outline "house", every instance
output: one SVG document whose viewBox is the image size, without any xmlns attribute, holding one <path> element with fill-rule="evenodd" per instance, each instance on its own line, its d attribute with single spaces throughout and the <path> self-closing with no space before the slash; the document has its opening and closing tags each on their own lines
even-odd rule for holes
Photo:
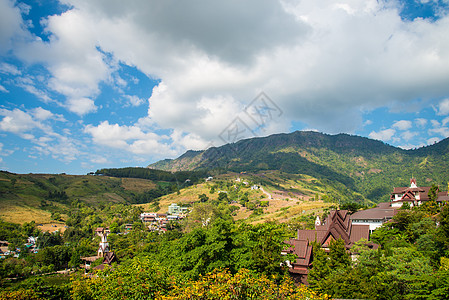
<svg viewBox="0 0 449 300">
<path fill-rule="evenodd" d="M 391 207 L 389 202 L 379 204 L 374 208 L 363 210 L 353 213 L 350 217 L 352 224 L 357 225 L 369 225 L 369 230 L 371 234 L 375 229 L 381 227 L 383 223 L 387 222 L 393 218 L 393 216 L 397 214 L 399 208 Z"/>
<path fill-rule="evenodd" d="M 96 256 L 85 257 L 81 257 L 81 260 L 84 261 L 84 265 L 80 266 L 83 268 L 87 271 L 87 270 L 91 269 L 91 264 L 98 259 L 102 258 L 103 260 L 102 264 L 93 268 L 94 269 L 98 269 L 103 270 L 106 265 L 111 265 L 116 259 L 114 252 L 111 252 L 109 244 L 107 240 L 107 236 L 110 231 L 104 228 L 100 227 L 95 230 L 96 235 L 100 236 L 100 241 Z"/>
<path fill-rule="evenodd" d="M 157 231 L 162 232 L 166 231 L 166 228 L 169 221 L 179 221 L 184 218 L 184 214 L 188 212 L 188 208 L 184 207 L 180 207 L 176 204 L 172 204 L 169 208 L 169 213 L 171 212 L 175 214 L 160 214 L 152 212 L 148 213 L 142 213 L 140 216 L 141 219 L 150 231 Z"/>
<path fill-rule="evenodd" d="M 417 187 L 417 182 L 415 178 L 411 178 L 410 183 L 410 187 L 395 187 L 392 193 L 391 192 L 390 203 L 391 207 L 401 207 L 405 203 L 409 203 L 410 207 L 414 206 L 418 206 L 430 200 L 429 195 L 428 196 L 431 186 L 421 187 Z M 437 202 L 447 201 L 448 196 L 446 192 L 438 192 L 437 197 Z"/>
<path fill-rule="evenodd" d="M 362 239 L 369 240 L 370 229 L 368 225 L 353 224 L 347 210 L 338 210 L 332 211 L 322 224 L 318 217 L 315 224 L 315 230 L 298 230 L 297 234 L 297 238 L 286 241 L 289 247 L 282 252 L 282 254 L 295 254 L 296 258 L 294 262 L 287 262 L 290 274 L 296 283 L 308 284 L 307 279 L 308 274 L 313 262 L 312 243 L 317 241 L 325 251 L 329 251 L 329 245 L 332 240 L 337 240 L 340 238 L 344 241 L 346 249 L 349 251 L 354 244 Z M 368 243 L 367 245 L 372 248 L 378 248 L 377 244 Z"/>
</svg>

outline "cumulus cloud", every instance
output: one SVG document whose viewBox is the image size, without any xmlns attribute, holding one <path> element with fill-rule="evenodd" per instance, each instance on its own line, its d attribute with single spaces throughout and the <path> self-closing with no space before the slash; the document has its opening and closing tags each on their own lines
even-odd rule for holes
<svg viewBox="0 0 449 300">
<path fill-rule="evenodd" d="M 98 126 L 86 125 L 84 131 L 92 136 L 94 143 L 120 149 L 126 150 L 135 154 L 145 154 L 150 155 L 159 154 L 173 155 L 177 153 L 171 149 L 169 145 L 160 141 L 164 138 L 152 132 L 146 133 L 136 126 L 121 126 L 117 124 L 111 124 L 107 121 L 103 121 Z"/>
<path fill-rule="evenodd" d="M 408 120 L 402 120 L 395 122 L 393 125 L 393 127 L 398 129 L 401 130 L 407 130 L 411 128 L 412 126 L 412 122 Z"/>
<path fill-rule="evenodd" d="M 97 107 L 92 99 L 86 98 L 72 98 L 67 101 L 67 107 L 70 111 L 75 113 L 81 116 L 88 113 L 97 111 Z"/>
<path fill-rule="evenodd" d="M 20 9 L 14 6 L 14 2 L 9 0 L 1 0 L 0 3 L 0 55 L 5 53 L 12 48 L 16 40 L 21 38 L 27 35 L 23 28 L 23 24 Z"/>
<path fill-rule="evenodd" d="M 0 115 L 5 117 L 0 121 L 0 130 L 17 134 L 22 134 L 31 130 L 35 128 L 42 128 L 42 124 L 34 120 L 30 115 L 25 112 L 18 109 L 15 109 L 11 111 L 4 109 L 0 109 Z"/>
<path fill-rule="evenodd" d="M 331 133 L 354 132 L 363 126 L 362 112 L 384 106 L 408 107 L 411 102 L 420 104 L 419 99 L 444 98 L 449 92 L 447 81 L 449 74 L 449 16 L 443 16 L 435 22 L 420 18 L 406 22 L 400 17 L 397 2 L 369 0 L 323 0 L 281 1 L 277 0 L 223 1 L 194 0 L 189 2 L 168 1 L 108 1 L 64 0 L 71 10 L 44 20 L 49 41 L 34 40 L 14 49 L 17 56 L 29 63 L 44 63 L 51 75 L 47 87 L 65 96 L 64 108 L 80 116 L 99 110 L 95 101 L 101 83 L 115 82 L 123 89 L 127 84 L 113 74 L 121 64 L 135 67 L 150 77 L 161 80 L 149 99 L 148 118 L 153 124 L 153 129 L 145 130 L 137 123 L 131 127 L 102 122 L 99 126 L 88 125 L 85 129 L 97 144 L 126 149 L 134 153 L 143 153 L 157 146 L 173 151 L 177 146 L 199 148 L 209 141 L 219 141 L 218 136 L 239 115 L 245 123 L 250 121 L 243 112 L 245 108 L 260 91 L 265 91 L 283 112 L 282 117 L 267 124 L 265 134 L 289 130 L 291 121 L 300 121 L 308 127 Z M 385 140 L 392 140 L 396 130 L 407 131 L 413 126 L 411 122 L 402 120 L 394 124 L 393 128 L 371 133 L 370 137 Z M 157 136 L 149 134 L 157 128 L 172 130 L 171 141 L 177 143 L 169 147 Z M 438 106 L 438 114 L 449 114 L 449 100 L 445 99 Z M 16 23 L 20 21 L 18 9 L 4 1 Z M 131 105 L 140 106 L 144 100 L 134 96 L 126 96 Z M 0 36 L 11 41 L 12 30 Z M 122 135 L 114 140 L 105 130 Z M 411 133 L 404 133 L 404 137 L 411 138 Z M 426 125 L 422 119 L 417 124 Z"/>
<path fill-rule="evenodd" d="M 147 74 L 161 78 L 161 85 L 156 87 L 150 99 L 149 115 L 160 125 L 167 128 L 183 129 L 203 137 L 208 137 L 212 134 L 205 131 L 204 123 L 208 122 L 210 128 L 216 127 L 212 111 L 201 107 L 205 98 L 227 98 L 222 107 L 232 110 L 236 102 L 247 104 L 256 94 L 256 89 L 263 89 L 282 107 L 288 120 L 301 120 L 313 127 L 330 132 L 355 131 L 362 123 L 360 108 L 388 105 L 392 98 L 399 102 L 406 102 L 421 96 L 437 96 L 448 92 L 448 88 L 440 79 L 449 75 L 446 51 L 449 47 L 444 41 L 449 24 L 445 19 L 432 23 L 422 19 L 403 23 L 396 7 L 385 7 L 383 2 L 372 1 L 344 1 L 339 5 L 325 0 L 280 3 L 276 1 L 251 2 L 252 10 L 246 10 L 234 3 L 219 2 L 220 17 L 216 15 L 210 4 L 198 1 L 204 9 L 201 14 L 194 4 L 187 7 L 174 7 L 171 1 L 159 5 L 157 17 L 152 3 L 122 6 L 119 2 L 107 3 L 83 1 L 70 2 L 80 9 L 78 14 L 102 20 L 97 27 L 102 48 L 128 64 L 136 66 Z M 328 122 L 321 122 L 324 115 Z M 208 23 L 208 31 L 202 28 Z"/>
<path fill-rule="evenodd" d="M 372 131 L 369 135 L 370 138 L 383 141 L 391 141 L 396 132 L 395 130 L 390 128 L 391 129 L 388 129 L 382 130 L 378 132 Z"/>
</svg>

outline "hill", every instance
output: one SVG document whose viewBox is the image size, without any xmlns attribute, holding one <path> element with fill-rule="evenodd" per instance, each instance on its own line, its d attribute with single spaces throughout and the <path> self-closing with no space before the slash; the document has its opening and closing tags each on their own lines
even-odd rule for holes
<svg viewBox="0 0 449 300">
<path fill-rule="evenodd" d="M 388 145 L 382 142 L 362 137 L 345 134 L 329 135 L 316 132 L 308 132 L 298 131 L 288 134 L 280 134 L 243 140 L 238 142 L 208 149 L 204 151 L 188 151 L 177 159 L 160 161 L 148 166 L 150 168 L 170 171 L 189 170 L 214 170 L 218 173 L 233 172 L 244 172 L 257 173 L 275 170 L 297 176 L 297 180 L 301 181 L 301 176 L 308 176 L 315 179 L 317 184 L 334 190 L 326 196 L 338 197 L 341 201 L 379 202 L 388 200 L 388 196 L 394 186 L 407 186 L 411 177 L 415 177 L 420 185 L 439 184 L 444 190 L 449 179 L 449 138 L 436 144 L 418 149 L 406 150 Z"/>
<path fill-rule="evenodd" d="M 97 171 L 97 176 L 89 175 L 43 174 L 17 174 L 0 171 L 0 218 L 5 221 L 19 223 L 34 221 L 38 223 L 47 223 L 64 224 L 58 221 L 61 216 L 63 220 L 65 215 L 70 209 L 72 202 L 80 201 L 95 207 L 112 203 L 136 204 L 150 202 L 156 198 L 177 190 L 184 186 L 175 181 L 179 178 L 188 177 L 192 172 L 173 173 L 161 171 L 154 171 L 143 168 L 125 168 L 123 169 L 105 169 Z M 199 176 L 195 172 L 192 177 Z M 121 178 L 117 176 L 121 173 Z"/>
</svg>

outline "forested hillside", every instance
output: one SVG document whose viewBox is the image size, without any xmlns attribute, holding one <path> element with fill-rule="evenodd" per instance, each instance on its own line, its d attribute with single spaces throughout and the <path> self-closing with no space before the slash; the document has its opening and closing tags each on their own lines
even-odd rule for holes
<svg viewBox="0 0 449 300">
<path fill-rule="evenodd" d="M 149 168 L 168 170 L 195 170 L 208 169 L 220 173 L 229 171 L 258 173 L 270 170 L 278 170 L 285 173 L 311 176 L 315 178 L 323 185 L 328 186 L 340 191 L 339 196 L 345 201 L 367 201 L 379 202 L 388 200 L 388 196 L 394 186 L 404 186 L 408 185 L 410 178 L 415 176 L 420 186 L 438 184 L 442 190 L 446 190 L 449 174 L 449 138 L 438 143 L 424 148 L 405 150 L 366 138 L 344 134 L 330 135 L 314 132 L 294 132 L 289 134 L 279 134 L 266 137 L 249 139 L 202 151 L 189 151 L 175 160 L 165 160 L 152 164 Z"/>
</svg>

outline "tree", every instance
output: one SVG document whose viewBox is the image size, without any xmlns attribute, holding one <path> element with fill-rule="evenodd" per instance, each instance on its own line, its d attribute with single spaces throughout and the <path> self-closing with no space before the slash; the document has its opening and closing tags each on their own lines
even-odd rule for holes
<svg viewBox="0 0 449 300">
<path fill-rule="evenodd" d="M 228 197 L 227 193 L 223 192 L 220 192 L 218 195 L 218 201 L 221 202 L 219 203 L 224 202 L 228 203 Z"/>
<path fill-rule="evenodd" d="M 329 258 L 325 251 L 322 249 L 320 244 L 316 242 L 312 243 L 313 266 L 309 273 L 308 278 L 311 287 L 316 289 L 321 292 L 326 289 L 319 285 L 326 279 L 330 272 L 329 262 Z"/>
<path fill-rule="evenodd" d="M 437 197 L 438 197 L 438 193 L 439 189 L 437 185 L 436 184 L 432 184 L 431 188 L 429 189 L 428 196 L 431 201 L 436 201 Z"/>
<path fill-rule="evenodd" d="M 340 268 L 342 267 L 344 268 L 350 265 L 350 258 L 348 253 L 345 248 L 345 244 L 343 240 L 340 238 L 337 240 L 331 240 L 329 247 L 329 267 L 332 269 Z"/>
<path fill-rule="evenodd" d="M 347 210 L 352 214 L 356 212 L 361 208 L 364 206 L 359 204 L 355 202 L 347 202 L 340 205 L 340 209 L 343 210 Z"/>
<path fill-rule="evenodd" d="M 200 202 L 206 202 L 210 199 L 206 196 L 207 195 L 203 193 L 203 194 L 198 195 L 198 199 L 199 197 Z"/>
</svg>

